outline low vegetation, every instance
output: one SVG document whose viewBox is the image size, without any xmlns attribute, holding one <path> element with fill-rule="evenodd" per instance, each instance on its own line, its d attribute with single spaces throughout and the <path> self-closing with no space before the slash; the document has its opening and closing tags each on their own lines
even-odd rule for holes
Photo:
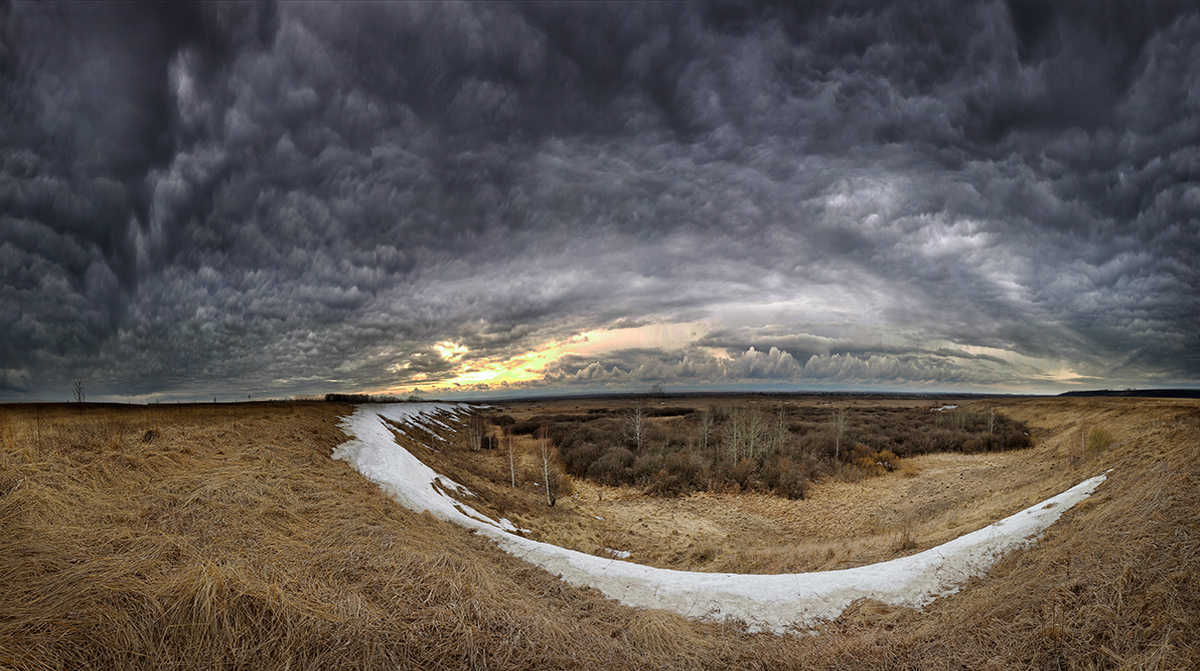
<svg viewBox="0 0 1200 671">
<path fill-rule="evenodd" d="M 880 407 L 857 408 L 779 405 L 767 406 L 736 403 L 701 407 L 648 407 L 635 400 L 628 408 L 578 414 L 539 415 L 511 426 L 517 435 L 547 429 L 569 474 L 604 485 L 641 487 L 649 494 L 671 496 L 698 491 L 768 491 L 793 499 L 805 498 L 811 481 L 829 477 L 852 479 L 880 475 L 900 468 L 903 457 L 946 451 L 972 453 L 1028 448 L 1032 443 L 1027 426 L 989 408 L 981 410 Z"/>
<path fill-rule="evenodd" d="M 1200 507 L 1200 408 L 1192 401 L 1033 399 L 1004 402 L 1005 415 L 1028 423 L 1038 443 L 1020 456 L 1057 485 L 1113 469 L 1098 495 L 1067 513 L 1035 546 L 1006 558 L 960 593 L 918 610 L 862 602 L 811 637 L 750 634 L 737 624 L 701 623 L 659 611 L 630 609 L 529 566 L 457 527 L 408 511 L 329 454 L 343 439 L 337 420 L 353 408 L 334 403 L 135 407 L 0 405 L 0 669 L 664 669 L 1172 669 L 1196 668 L 1200 655 L 1200 553 L 1195 514 Z M 1080 449 L 1080 423 L 1105 429 L 1111 441 L 1072 469 Z M 882 486 L 890 477 L 820 486 L 803 508 L 818 504 L 824 487 Z M 895 502 L 904 515 L 921 515 L 921 499 Z M 866 515 L 880 504 L 864 498 L 845 514 Z M 472 452 L 463 446 L 463 455 L 500 458 L 500 452 Z M 682 504 L 680 499 L 654 499 L 649 504 Z M 570 512 L 562 501 L 546 515 Z M 847 434 L 856 423 L 854 409 L 846 419 Z M 953 456 L 930 455 L 920 460 L 950 461 Z M 925 473 L 894 483 L 923 482 Z"/>
</svg>

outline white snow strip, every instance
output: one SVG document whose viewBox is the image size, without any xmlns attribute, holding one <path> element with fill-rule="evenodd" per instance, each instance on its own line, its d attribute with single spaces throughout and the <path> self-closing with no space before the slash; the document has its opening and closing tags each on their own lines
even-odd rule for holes
<svg viewBox="0 0 1200 671">
<path fill-rule="evenodd" d="M 531 530 L 515 526 L 511 521 L 506 518 L 501 518 L 498 522 L 498 526 L 503 530 L 510 533 L 514 533 L 518 532 L 525 533 L 530 533 Z"/>
<path fill-rule="evenodd" d="M 1092 477 L 1064 492 L 984 528 L 915 555 L 851 569 L 794 574 L 757 575 L 690 572 L 663 569 L 587 554 L 517 536 L 472 508 L 447 496 L 443 491 L 466 489 L 437 473 L 396 444 L 380 417 L 399 422 L 420 420 L 420 415 L 438 409 L 459 411 L 453 404 L 363 404 L 340 425 L 351 438 L 334 450 L 334 457 L 345 460 L 409 509 L 426 512 L 488 536 L 505 551 L 560 576 L 571 585 L 595 587 L 609 597 L 635 607 L 667 609 L 690 617 L 719 620 L 734 618 L 745 622 L 751 629 L 780 632 L 811 627 L 836 617 L 855 600 L 869 598 L 891 605 L 921 607 L 938 597 L 953 594 L 971 577 L 983 573 L 1005 553 L 1030 544 L 1065 511 L 1090 495 L 1107 476 Z"/>
<path fill-rule="evenodd" d="M 958 405 L 945 405 L 934 409 L 934 411 L 945 411 L 954 409 L 958 408 Z"/>
<path fill-rule="evenodd" d="M 424 416 L 422 419 L 426 422 L 430 423 L 435 424 L 445 430 L 450 431 L 454 430 L 451 427 L 440 421 L 434 416 Z"/>
</svg>

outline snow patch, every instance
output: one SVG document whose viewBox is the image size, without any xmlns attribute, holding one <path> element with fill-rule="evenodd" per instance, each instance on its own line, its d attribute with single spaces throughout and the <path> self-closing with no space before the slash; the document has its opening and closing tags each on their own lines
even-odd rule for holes
<svg viewBox="0 0 1200 671">
<path fill-rule="evenodd" d="M 498 521 L 498 525 L 501 529 L 510 533 L 515 533 L 519 532 L 524 533 L 530 533 L 531 530 L 515 526 L 511 521 L 506 518 L 502 518 Z"/>
<path fill-rule="evenodd" d="M 333 457 L 345 460 L 407 508 L 431 514 L 487 536 L 505 551 L 557 575 L 572 585 L 594 587 L 609 597 L 634 607 L 666 609 L 690 617 L 717 620 L 732 618 L 745 622 L 751 630 L 781 633 L 811 627 L 836 617 L 855 600 L 867 598 L 891 605 L 921 607 L 939 597 L 954 594 L 971 577 L 983 573 L 1005 553 L 1029 545 L 1066 510 L 1090 495 L 1107 477 L 1099 475 L 994 524 L 918 554 L 857 568 L 796 574 L 759 575 L 687 572 L 657 568 L 578 552 L 515 535 L 508 520 L 497 522 L 449 496 L 448 491 L 466 491 L 461 485 L 441 476 L 396 443 L 383 420 L 418 422 L 437 411 L 470 414 L 466 404 L 362 404 L 340 424 L 350 438 L 333 452 Z"/>
</svg>

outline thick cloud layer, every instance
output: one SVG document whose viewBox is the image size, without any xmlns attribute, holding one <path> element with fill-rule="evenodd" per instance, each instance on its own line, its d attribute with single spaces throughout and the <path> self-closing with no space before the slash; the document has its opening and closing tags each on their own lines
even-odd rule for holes
<svg viewBox="0 0 1200 671">
<path fill-rule="evenodd" d="M 96 398 L 239 398 L 449 385 L 534 351 L 605 329 L 687 322 L 706 325 L 691 341 L 579 352 L 566 348 L 516 387 L 547 389 L 737 386 L 1048 390 L 1072 383 L 1106 386 L 1197 384 L 1200 373 L 1200 13 L 1189 3 L 828 2 L 795 10 L 746 4 L 357 3 L 353 4 L 2 4 L 0 16 L 0 399 L 62 398 L 79 378 Z"/>
</svg>

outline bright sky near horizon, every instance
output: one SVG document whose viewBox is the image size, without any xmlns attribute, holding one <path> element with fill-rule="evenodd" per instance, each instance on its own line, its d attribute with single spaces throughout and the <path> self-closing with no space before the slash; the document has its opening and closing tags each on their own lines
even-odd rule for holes
<svg viewBox="0 0 1200 671">
<path fill-rule="evenodd" d="M 68 399 L 78 379 L 94 400 L 231 399 L 418 390 L 444 395 L 737 388 L 1056 392 L 1074 388 L 1200 386 L 1200 9 L 1190 2 L 819 2 L 769 8 L 756 3 L 3 3 L 0 11 L 0 401 Z"/>
</svg>

